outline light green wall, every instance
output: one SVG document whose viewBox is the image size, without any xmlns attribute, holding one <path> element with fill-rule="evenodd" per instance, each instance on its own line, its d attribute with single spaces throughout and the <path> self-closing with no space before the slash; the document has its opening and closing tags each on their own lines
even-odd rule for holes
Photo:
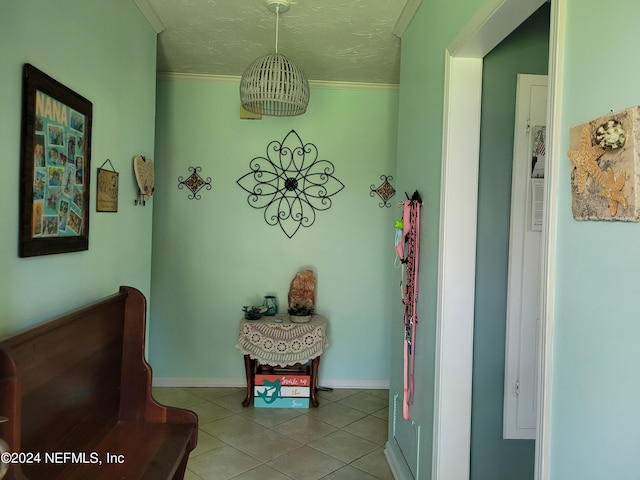
<svg viewBox="0 0 640 480">
<path fill-rule="evenodd" d="M 549 43 L 549 5 L 545 4 L 534 14 L 484 58 L 479 170 L 478 215 L 475 300 L 471 449 L 471 480 L 526 480 L 534 477 L 534 452 L 535 444 L 533 440 L 502 440 L 505 360 L 505 346 L 511 186 L 517 78 L 517 74 L 547 74 Z"/>
<path fill-rule="evenodd" d="M 396 458 L 405 457 L 409 466 L 403 474 L 415 473 L 417 461 L 420 461 L 420 478 L 427 478 L 431 470 L 431 460 L 433 425 L 434 375 L 436 307 L 440 206 L 440 194 L 444 89 L 445 50 L 456 34 L 468 21 L 483 2 L 479 0 L 468 0 L 461 2 L 440 1 L 423 1 L 402 39 L 402 52 L 398 132 L 398 189 L 410 191 L 419 190 L 423 200 L 421 225 L 420 294 L 418 305 L 419 319 L 415 357 L 415 393 L 410 418 L 416 424 L 402 420 L 401 407 L 396 422 L 396 438 L 389 443 Z M 392 333 L 391 396 L 398 394 L 402 399 L 402 306 L 396 293 L 393 297 L 393 313 L 397 326 Z M 420 451 L 417 452 L 417 426 L 421 426 Z M 393 422 L 390 422 L 390 439 L 392 435 Z"/>
<path fill-rule="evenodd" d="M 0 230 L 0 268 L 2 283 L 0 290 L 0 335 L 4 335 L 114 292 L 123 284 L 135 286 L 148 295 L 150 287 L 152 205 L 142 208 L 132 206 L 136 191 L 131 159 L 137 153 L 153 156 L 154 138 L 156 34 L 131 0 L 88 2 L 77 0 L 52 0 L 45 2 L 34 0 L 4 1 L 0 3 L 0 90 L 2 94 L 2 108 L 0 112 L 0 143 L 3 147 L 3 187 L 0 191 L 0 216 L 3 226 Z M 18 258 L 18 214 L 22 80 L 23 63 L 30 63 L 93 102 L 93 120 L 89 251 L 27 258 Z M 95 171 L 108 157 L 120 174 L 119 213 L 95 213 Z"/>
<path fill-rule="evenodd" d="M 378 208 L 379 201 L 370 196 L 370 185 L 380 185 L 380 175 L 395 175 L 396 147 L 397 90 L 312 87 L 309 109 L 303 116 L 287 118 L 266 117 L 261 120 L 240 120 L 238 83 L 200 82 L 170 79 L 158 83 L 156 163 L 157 168 L 153 241 L 152 292 L 154 315 L 150 333 L 150 357 L 158 380 L 184 384 L 219 384 L 244 382 L 242 354 L 235 346 L 242 306 L 262 301 L 264 294 L 276 293 L 282 310 L 286 309 L 289 284 L 297 271 L 311 267 L 317 275 L 316 310 L 329 319 L 329 348 L 321 359 L 320 380 L 338 385 L 386 385 L 389 377 L 390 288 L 393 271 L 393 220 L 397 213 L 397 194 L 392 208 Z M 316 144 L 320 157 L 335 164 L 335 175 L 346 187 L 332 198 L 332 207 L 319 213 L 312 227 L 302 228 L 289 240 L 278 226 L 268 226 L 263 211 L 249 207 L 246 193 L 235 182 L 248 171 L 251 158 L 264 155 L 269 142 L 282 139 L 293 128 L 305 143 Z M 179 177 L 186 178 L 195 166 L 203 168 L 199 175 L 212 178 L 212 190 L 200 190 L 201 200 L 189 200 L 189 190 L 178 188 Z"/>
<path fill-rule="evenodd" d="M 636 223 L 580 222 L 574 220 L 571 213 L 570 160 L 565 156 L 558 158 L 559 184 L 555 317 L 553 347 L 553 374 L 551 420 L 551 479 L 579 478 L 585 480 L 612 478 L 619 480 L 637 479 L 640 471 L 640 408 L 640 349 L 638 343 L 640 328 L 637 299 L 640 282 L 640 225 Z M 566 35 L 561 81 L 563 97 L 560 124 L 561 153 L 569 150 L 569 130 L 571 126 L 639 103 L 640 68 L 636 60 L 640 36 L 638 24 L 640 5 L 636 0 L 621 0 L 615 3 L 615 16 L 603 16 L 600 2 L 593 0 L 566 0 L 566 19 L 563 27 Z"/>
<path fill-rule="evenodd" d="M 635 300 L 640 279 L 639 231 L 637 224 L 574 221 L 571 214 L 569 159 L 563 156 L 557 159 L 554 167 L 559 175 L 556 264 L 553 345 L 550 464 L 552 480 L 613 478 L 635 480 L 640 469 L 637 453 L 640 449 L 639 377 L 640 351 L 637 346 L 640 330 Z M 637 104 L 640 70 L 634 62 L 636 46 L 640 43 L 640 32 L 637 28 L 640 6 L 635 0 L 623 0 L 616 4 L 615 16 L 603 17 L 601 3 L 594 0 L 557 0 L 567 10 L 560 29 L 565 43 L 560 44 L 562 106 L 558 126 L 562 152 L 569 150 L 568 137 L 570 127 L 601 115 Z M 437 231 L 443 91 L 442 53 L 446 45 L 469 19 L 482 2 L 456 3 L 424 2 L 402 40 L 402 66 L 399 119 L 398 180 L 400 188 L 408 188 L 406 182 L 424 177 L 423 183 L 434 189 L 434 201 L 424 212 L 433 219 L 422 224 Z M 421 460 L 421 478 L 429 478 L 431 458 L 432 371 L 430 350 L 433 344 L 428 337 L 422 337 L 427 358 L 419 364 L 418 381 L 423 391 L 417 393 L 413 411 L 416 422 L 426 425 L 418 455 Z M 392 350 L 391 385 L 397 390 L 401 377 L 399 347 Z M 422 258 L 422 278 L 435 282 L 435 270 L 423 265 L 429 260 Z M 434 323 L 434 314 L 422 315 L 422 326 Z M 434 244 L 421 250 L 432 257 L 438 254 Z M 433 144 L 428 143 L 425 132 L 435 131 Z M 411 431 L 403 438 L 409 446 Z M 420 335 L 431 335 L 427 326 Z"/>
</svg>

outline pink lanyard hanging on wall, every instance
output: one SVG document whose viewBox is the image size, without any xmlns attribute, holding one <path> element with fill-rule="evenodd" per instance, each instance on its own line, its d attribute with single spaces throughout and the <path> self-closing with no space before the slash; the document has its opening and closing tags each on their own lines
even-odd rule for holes
<svg viewBox="0 0 640 480">
<path fill-rule="evenodd" d="M 403 215 L 402 222 L 396 222 L 397 233 L 396 240 L 396 252 L 402 264 L 401 295 L 404 306 L 404 348 L 403 387 L 404 391 L 403 408 L 403 416 L 405 420 L 409 420 L 409 407 L 412 402 L 414 387 L 415 330 L 418 322 L 417 307 L 418 283 L 419 248 L 420 218 L 421 200 L 417 190 L 410 199 L 400 203 L 403 209 Z M 406 287 L 402 289 L 402 282 L 406 275 Z"/>
</svg>

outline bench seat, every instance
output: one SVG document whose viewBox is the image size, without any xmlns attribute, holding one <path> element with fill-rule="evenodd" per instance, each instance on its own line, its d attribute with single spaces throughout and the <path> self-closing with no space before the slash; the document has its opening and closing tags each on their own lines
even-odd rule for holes
<svg viewBox="0 0 640 480">
<path fill-rule="evenodd" d="M 83 455 L 73 460 L 62 457 L 64 451 L 56 451 L 57 457 L 51 457 L 47 460 L 41 454 L 40 463 L 21 466 L 26 478 L 58 480 L 107 480 L 172 479 L 180 469 L 182 460 L 188 451 L 188 446 L 194 434 L 193 426 L 186 424 L 174 424 L 126 422 L 119 422 L 113 428 L 96 446 L 78 453 Z"/>
<path fill-rule="evenodd" d="M 187 448 L 194 433 L 194 425 L 182 424 L 144 424 L 133 422 L 119 422 L 114 428 L 94 449 L 103 465 L 83 465 L 70 475 L 61 478 L 72 480 L 84 480 L 89 478 L 94 480 L 133 479 L 158 479 L 173 478 L 180 466 L 180 462 L 188 452 Z M 107 454 L 111 455 L 111 460 L 115 461 L 114 457 L 121 454 L 123 463 L 107 463 Z"/>
</svg>

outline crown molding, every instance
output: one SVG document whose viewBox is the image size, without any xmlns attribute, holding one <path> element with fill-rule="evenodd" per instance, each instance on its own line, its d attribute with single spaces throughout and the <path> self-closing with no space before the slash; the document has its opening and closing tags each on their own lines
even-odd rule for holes
<svg viewBox="0 0 640 480">
<path fill-rule="evenodd" d="M 159 33 L 166 29 L 165 27 L 148 0 L 134 0 L 134 2 L 139 9 L 143 14 L 156 33 Z"/>
<path fill-rule="evenodd" d="M 165 72 L 157 72 L 157 80 L 167 80 L 210 83 L 229 84 L 239 84 L 242 77 L 238 76 L 203 74 L 181 73 Z M 379 91 L 398 90 L 400 85 L 396 84 L 369 83 L 359 82 L 346 82 L 309 80 L 310 87 L 317 88 L 349 90 L 375 90 Z"/>
<path fill-rule="evenodd" d="M 173 80 L 193 82 L 213 83 L 230 84 L 239 84 L 241 76 L 205 74 L 181 73 L 167 72 L 157 72 L 157 80 Z"/>
<path fill-rule="evenodd" d="M 376 83 L 356 82 L 332 81 L 309 80 L 309 87 L 330 89 L 351 90 L 374 90 L 379 91 L 398 90 L 400 85 L 396 84 Z"/>
<path fill-rule="evenodd" d="M 407 1 L 397 21 L 393 30 L 393 34 L 400 38 L 401 38 L 404 33 L 408 27 L 415 15 L 423 0 L 407 0 Z"/>
</svg>

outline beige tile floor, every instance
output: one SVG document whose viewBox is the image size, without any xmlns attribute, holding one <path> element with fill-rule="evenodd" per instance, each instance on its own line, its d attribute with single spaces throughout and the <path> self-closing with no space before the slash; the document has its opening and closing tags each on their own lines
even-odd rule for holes
<svg viewBox="0 0 640 480">
<path fill-rule="evenodd" d="M 336 389 L 332 392 L 318 391 L 320 408 L 296 409 L 243 408 L 241 404 L 246 391 L 240 388 L 193 388 L 153 387 L 154 396 L 161 403 L 190 409 L 198 413 L 200 426 L 197 448 L 191 453 L 185 480 L 376 480 L 394 480 L 384 455 L 384 445 L 387 439 L 388 409 L 388 390 L 372 390 Z"/>
</svg>

